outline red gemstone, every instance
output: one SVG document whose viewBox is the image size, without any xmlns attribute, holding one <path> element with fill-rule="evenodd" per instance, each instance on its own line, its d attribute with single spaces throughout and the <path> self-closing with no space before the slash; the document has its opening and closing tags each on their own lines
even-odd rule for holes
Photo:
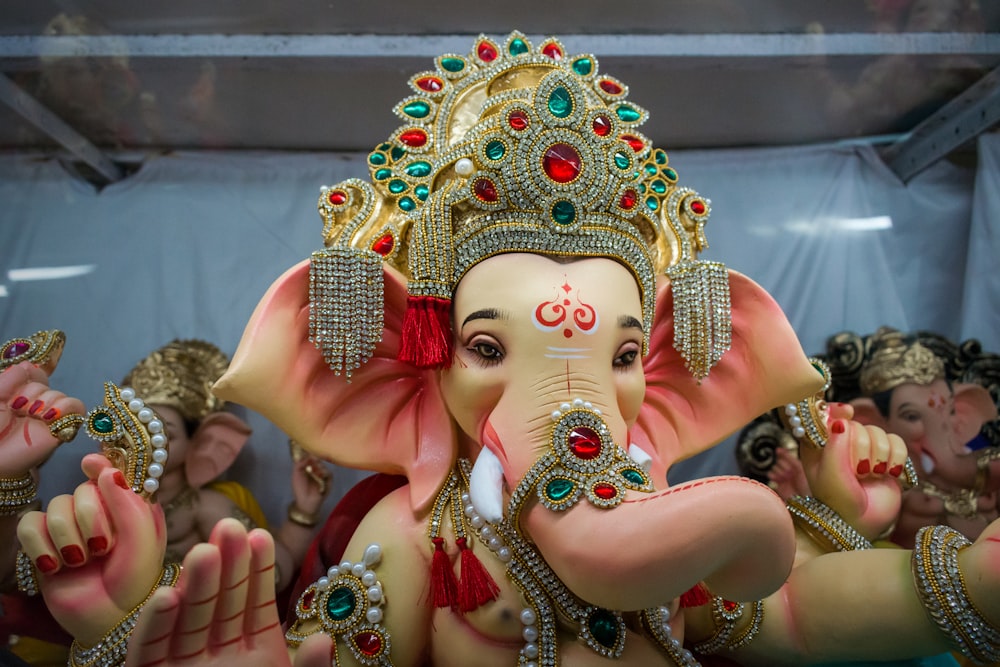
<svg viewBox="0 0 1000 667">
<path fill-rule="evenodd" d="M 585 460 L 590 460 L 597 457 L 600 454 L 602 446 L 599 435 L 593 430 L 584 426 L 578 426 L 571 431 L 568 437 L 569 447 L 572 453 L 578 458 Z"/>
<path fill-rule="evenodd" d="M 542 49 L 542 53 L 554 60 L 561 60 L 564 55 L 562 49 L 556 44 L 551 42 L 544 45 Z"/>
<path fill-rule="evenodd" d="M 367 656 L 372 657 L 377 656 L 382 650 L 382 639 L 377 633 L 369 631 L 364 631 L 354 635 L 353 640 L 356 646 L 361 653 Z"/>
<path fill-rule="evenodd" d="M 372 250 L 383 257 L 387 256 L 393 251 L 395 240 L 391 233 L 387 233 L 375 241 L 372 246 Z"/>
<path fill-rule="evenodd" d="M 514 110 L 508 117 L 508 123 L 511 128 L 518 131 L 522 131 L 528 127 L 529 121 L 526 113 L 519 110 Z"/>
<path fill-rule="evenodd" d="M 599 498 L 605 500 L 609 500 L 615 497 L 618 493 L 617 489 L 612 485 L 607 483 L 599 483 L 593 487 L 594 494 Z"/>
<path fill-rule="evenodd" d="M 633 135 L 627 134 L 623 134 L 620 138 L 627 143 L 632 148 L 634 152 L 639 153 L 644 149 L 645 145 L 643 141 L 637 137 Z"/>
<path fill-rule="evenodd" d="M 435 76 L 425 76 L 416 80 L 416 86 L 421 89 L 428 92 L 438 92 L 442 90 L 444 85 L 442 80 Z"/>
<path fill-rule="evenodd" d="M 4 352 L 3 357 L 6 359 L 10 359 L 15 358 L 27 352 L 29 348 L 29 344 L 25 342 L 15 342 L 8 347 Z"/>
<path fill-rule="evenodd" d="M 316 595 L 316 591 L 311 589 L 306 592 L 303 596 L 301 603 L 302 609 L 308 611 L 311 607 Z"/>
<path fill-rule="evenodd" d="M 480 60 L 487 62 L 493 62 L 498 56 L 498 50 L 492 43 L 485 41 L 479 43 L 477 50 L 477 54 Z"/>
<path fill-rule="evenodd" d="M 636 204 L 638 200 L 638 193 L 633 189 L 628 189 L 621 196 L 619 204 L 622 209 L 627 210 L 631 210 Z"/>
<path fill-rule="evenodd" d="M 542 165 L 545 172 L 552 180 L 558 183 L 569 183 L 576 179 L 580 174 L 582 163 L 580 155 L 573 146 L 563 143 L 556 143 L 547 149 L 542 160 Z"/>
<path fill-rule="evenodd" d="M 482 201 L 489 203 L 494 203 L 499 199 L 495 183 L 489 179 L 485 178 L 480 178 L 475 181 L 473 188 L 476 197 Z"/>
<path fill-rule="evenodd" d="M 414 148 L 423 146 L 427 141 L 427 133 L 423 130 L 416 128 L 405 131 L 399 135 L 400 142 L 406 145 Z"/>
<path fill-rule="evenodd" d="M 698 215 L 704 214 L 706 210 L 705 204 L 699 200 L 692 200 L 690 207 L 693 212 Z"/>
<path fill-rule="evenodd" d="M 607 79 L 602 79 L 599 83 L 600 88 L 610 95 L 621 95 L 624 91 L 622 87 L 614 81 Z"/>
<path fill-rule="evenodd" d="M 595 117 L 592 124 L 593 130 L 596 135 L 604 137 L 610 134 L 612 128 L 611 119 L 604 115 L 600 115 Z"/>
<path fill-rule="evenodd" d="M 328 195 L 328 199 L 329 203 L 335 206 L 339 206 L 344 204 L 347 200 L 347 193 L 343 191 L 339 190 L 332 190 Z"/>
<path fill-rule="evenodd" d="M 723 599 L 723 606 L 726 611 L 731 613 L 735 611 L 739 607 L 739 603 Z"/>
</svg>

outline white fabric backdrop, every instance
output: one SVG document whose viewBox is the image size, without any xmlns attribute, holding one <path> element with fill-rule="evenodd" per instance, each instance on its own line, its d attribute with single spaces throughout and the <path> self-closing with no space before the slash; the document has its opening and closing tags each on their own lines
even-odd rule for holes
<svg viewBox="0 0 1000 667">
<path fill-rule="evenodd" d="M 232 354 L 251 311 L 272 280 L 319 245 L 321 225 L 315 206 L 319 186 L 367 173 L 362 155 L 182 153 L 150 159 L 138 173 L 99 192 L 69 175 L 57 161 L 17 155 L 0 156 L 0 282 L 9 294 L 0 298 L 0 341 L 46 328 L 63 328 L 69 343 L 52 384 L 83 399 L 89 408 L 100 401 L 103 381 L 118 381 L 145 353 L 176 337 L 204 337 Z M 904 186 L 867 146 L 831 146 L 759 150 L 679 152 L 670 156 L 684 183 L 713 200 L 707 258 L 720 260 L 760 282 L 786 310 L 808 353 L 820 352 L 828 335 L 846 329 L 866 333 L 885 323 L 902 329 L 930 329 L 953 338 L 979 337 L 987 350 L 1000 350 L 1000 285 L 994 267 L 1000 245 L 1000 139 L 980 138 L 980 167 L 975 171 L 940 162 Z M 280 521 L 290 497 L 286 438 L 259 416 L 247 416 L 256 432 L 230 475 L 251 487 L 272 521 Z M 61 448 L 43 470 L 43 496 L 70 490 L 80 478 L 77 460 L 94 446 L 83 436 Z M 671 479 L 735 471 L 731 443 L 678 466 Z M 75 278 L 39 281 L 10 281 L 11 269 L 93 264 L 94 271 Z M 362 475 L 358 471 L 337 471 L 336 498 Z M 856 228 L 888 220 L 892 228 L 864 231 Z"/>
</svg>

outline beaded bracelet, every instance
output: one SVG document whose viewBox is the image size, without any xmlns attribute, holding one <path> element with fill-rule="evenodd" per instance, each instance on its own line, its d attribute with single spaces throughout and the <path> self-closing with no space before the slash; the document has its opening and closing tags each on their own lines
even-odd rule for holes
<svg viewBox="0 0 1000 667">
<path fill-rule="evenodd" d="M 732 651 L 748 645 L 758 634 L 763 618 L 763 601 L 759 600 L 754 602 L 749 623 L 738 635 L 733 636 L 739 621 L 743 616 L 747 606 L 742 603 L 728 601 L 719 596 L 712 596 L 712 615 L 716 630 L 712 636 L 705 640 L 696 644 L 692 648 L 697 652 L 703 654 L 712 654 L 724 649 Z"/>
<path fill-rule="evenodd" d="M 819 546 L 838 551 L 864 550 L 872 548 L 871 542 L 850 525 L 835 511 L 817 499 L 807 496 L 795 496 L 786 501 L 786 505 L 796 525 L 803 529 Z"/>
<path fill-rule="evenodd" d="M 22 476 L 13 478 L 0 477 L 0 516 L 14 516 L 29 508 L 35 500 L 37 491 L 37 485 L 33 477 L 29 472 Z"/>
<path fill-rule="evenodd" d="M 971 601 L 964 578 L 958 564 L 958 554 L 972 543 L 964 535 L 946 526 L 938 525 L 921 528 L 916 537 L 916 547 L 912 554 L 911 569 L 917 594 L 929 617 L 963 655 L 978 664 L 991 664 L 1000 660 L 1000 630 L 989 623 Z"/>
<path fill-rule="evenodd" d="M 142 602 L 141 602 L 110 630 L 93 647 L 85 648 L 75 639 L 72 643 L 67 667 L 119 667 L 125 663 L 127 645 L 143 607 L 151 598 L 158 588 L 165 586 L 171 587 L 175 585 L 181 569 L 179 564 L 172 563 L 165 565 L 157 583 Z"/>
</svg>

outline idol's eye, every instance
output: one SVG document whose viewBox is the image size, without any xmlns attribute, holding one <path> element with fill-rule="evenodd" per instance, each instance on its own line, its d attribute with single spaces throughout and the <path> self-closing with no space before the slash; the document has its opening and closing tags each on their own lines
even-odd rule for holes
<svg viewBox="0 0 1000 667">
<path fill-rule="evenodd" d="M 471 342 L 467 349 L 479 363 L 486 366 L 493 365 L 500 363 L 504 357 L 504 353 L 499 344 L 491 339 L 486 339 L 479 337 Z"/>
<path fill-rule="evenodd" d="M 637 343 L 633 342 L 628 342 L 620 348 L 618 356 L 616 356 L 613 362 L 613 367 L 622 370 L 627 369 L 633 366 L 638 358 L 639 354 L 639 348 Z"/>
</svg>

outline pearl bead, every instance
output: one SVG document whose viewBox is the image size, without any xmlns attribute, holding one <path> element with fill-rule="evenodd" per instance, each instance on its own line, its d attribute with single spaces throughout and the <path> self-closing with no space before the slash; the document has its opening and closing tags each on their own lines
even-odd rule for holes
<svg viewBox="0 0 1000 667">
<path fill-rule="evenodd" d="M 374 586 L 377 582 L 377 577 L 375 573 L 370 570 L 366 570 L 363 574 L 361 578 L 363 584 L 369 587 Z"/>
<path fill-rule="evenodd" d="M 363 557 L 364 564 L 369 567 L 378 563 L 381 559 L 382 553 L 380 545 L 376 543 L 373 543 L 366 547 Z"/>
<path fill-rule="evenodd" d="M 135 398 L 135 393 L 133 389 L 127 387 L 120 390 L 120 396 L 124 401 L 128 402 Z"/>
<path fill-rule="evenodd" d="M 578 398 L 573 400 L 573 405 L 575 408 L 579 408 L 584 407 L 584 402 L 582 399 Z"/>
<path fill-rule="evenodd" d="M 143 399 L 135 398 L 130 400 L 128 404 L 129 409 L 134 413 L 138 412 L 144 405 Z"/>
<path fill-rule="evenodd" d="M 538 657 L 538 645 L 532 642 L 530 643 L 526 643 L 523 650 L 525 657 L 530 659 L 534 659 Z"/>
<path fill-rule="evenodd" d="M 143 482 L 143 488 L 146 492 L 151 494 L 157 491 L 159 487 L 159 483 L 156 479 L 148 478 Z"/>
<path fill-rule="evenodd" d="M 503 545 L 503 544 L 498 538 L 494 537 L 489 540 L 488 545 L 491 550 L 495 552 L 499 550 Z"/>
<path fill-rule="evenodd" d="M 526 642 L 535 642 L 538 638 L 538 632 L 537 628 L 533 625 L 528 625 L 523 628 L 522 632 L 522 636 Z"/>
<path fill-rule="evenodd" d="M 165 463 L 168 457 L 168 453 L 166 449 L 158 448 L 153 450 L 152 455 L 153 460 L 158 463 Z"/>
<path fill-rule="evenodd" d="M 560 409 L 565 412 L 570 410 L 572 406 L 568 403 L 563 403 L 560 405 Z"/>
<path fill-rule="evenodd" d="M 357 563 L 352 566 L 351 571 L 353 575 L 360 578 L 363 574 L 365 570 L 364 563 Z"/>
<path fill-rule="evenodd" d="M 560 418 L 562 414 L 560 410 L 556 410 L 551 413 L 551 417 L 552 421 L 558 421 Z"/>
<path fill-rule="evenodd" d="M 147 425 L 147 429 L 150 433 L 154 433 L 154 434 L 162 432 L 163 428 L 163 423 L 157 419 L 152 419 Z"/>
<path fill-rule="evenodd" d="M 507 563 L 512 559 L 512 553 L 508 547 L 504 546 L 497 552 L 498 557 L 502 562 Z"/>
<path fill-rule="evenodd" d="M 317 588 L 321 590 L 325 590 L 330 584 L 330 580 L 326 577 L 320 577 L 316 583 Z"/>
<path fill-rule="evenodd" d="M 148 473 L 151 477 L 155 478 L 159 478 L 163 473 L 163 467 L 161 464 L 153 462 L 148 467 Z"/>
<path fill-rule="evenodd" d="M 787 404 L 785 407 L 785 413 L 790 416 L 797 414 L 797 406 L 793 404 Z"/>
<path fill-rule="evenodd" d="M 460 498 L 463 504 L 469 504 L 471 501 L 471 497 L 468 492 L 463 492 L 460 496 Z"/>
<path fill-rule="evenodd" d="M 342 572 L 347 573 L 351 572 L 353 564 L 352 562 L 345 560 L 339 566 Z"/>
<path fill-rule="evenodd" d="M 464 177 L 471 176 L 474 170 L 474 163 L 468 158 L 460 158 L 455 165 L 455 170 L 458 175 Z"/>
<path fill-rule="evenodd" d="M 526 608 L 521 611 L 520 616 L 521 623 L 525 625 L 533 625 L 536 623 L 537 619 L 535 612 L 531 608 Z"/>
<path fill-rule="evenodd" d="M 151 442 L 154 447 L 163 448 L 167 443 L 167 438 L 164 434 L 160 433 L 155 435 L 151 438 Z"/>
<path fill-rule="evenodd" d="M 367 596 L 370 601 L 375 603 L 379 602 L 382 598 L 382 593 L 381 589 L 377 586 L 372 586 L 367 589 Z"/>
<path fill-rule="evenodd" d="M 484 521 L 480 515 L 476 514 L 470 517 L 470 522 L 474 528 L 479 529 L 484 525 Z"/>
<path fill-rule="evenodd" d="M 464 513 L 467 517 L 471 517 L 475 512 L 475 508 L 471 505 L 467 505 L 464 509 Z"/>
<path fill-rule="evenodd" d="M 591 410 L 593 409 L 593 405 L 591 402 L 587 401 L 583 403 L 583 407 L 586 409 Z"/>
<path fill-rule="evenodd" d="M 147 425 L 155 416 L 154 412 L 150 409 L 144 407 L 139 410 L 137 414 L 139 421 Z"/>
<path fill-rule="evenodd" d="M 338 566 L 332 566 L 328 569 L 327 574 L 328 578 L 332 580 L 340 575 L 340 571 Z"/>
<path fill-rule="evenodd" d="M 805 434 L 805 429 L 800 426 L 793 429 L 793 434 L 797 439 L 801 439 Z"/>
<path fill-rule="evenodd" d="M 794 428 L 795 427 L 801 426 L 802 422 L 801 418 L 797 416 L 792 416 L 789 420 L 790 425 Z"/>
<path fill-rule="evenodd" d="M 382 621 L 383 615 L 381 610 L 377 607 L 370 607 L 366 613 L 366 617 L 369 623 L 376 624 Z"/>
</svg>

